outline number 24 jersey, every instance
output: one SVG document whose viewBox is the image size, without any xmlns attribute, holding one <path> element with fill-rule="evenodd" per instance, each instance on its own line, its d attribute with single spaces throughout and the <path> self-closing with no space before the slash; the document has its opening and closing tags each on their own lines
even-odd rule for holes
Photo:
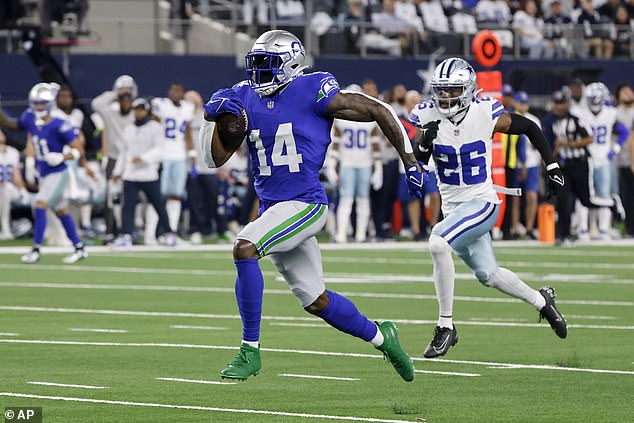
<svg viewBox="0 0 634 423">
<path fill-rule="evenodd" d="M 460 203 L 474 199 L 480 199 L 495 203 L 501 203 L 492 185 L 491 173 L 492 153 L 492 137 L 495 125 L 499 117 L 505 110 L 497 100 L 489 97 L 482 97 L 473 101 L 462 121 L 456 125 L 439 113 L 434 104 L 429 101 L 421 103 L 413 108 L 409 118 L 419 128 L 431 121 L 440 120 L 438 135 L 434 141 L 433 150 L 433 156 L 436 166 L 440 193 L 442 198 L 444 211 L 450 209 L 452 203 Z"/>
</svg>

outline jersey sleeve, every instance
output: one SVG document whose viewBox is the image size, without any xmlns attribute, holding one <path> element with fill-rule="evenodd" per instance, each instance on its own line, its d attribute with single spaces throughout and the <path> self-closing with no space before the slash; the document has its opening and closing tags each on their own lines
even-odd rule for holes
<svg viewBox="0 0 634 423">
<path fill-rule="evenodd" d="M 325 115 L 327 107 L 335 96 L 340 91 L 340 87 L 338 82 L 332 74 L 325 72 L 319 72 L 308 75 L 311 90 L 309 95 L 314 95 L 314 105 L 316 112 L 320 115 Z"/>
<path fill-rule="evenodd" d="M 164 118 L 164 112 L 162 108 L 162 103 L 160 98 L 153 98 L 151 101 L 151 107 L 152 113 L 160 119 L 163 120 Z"/>
<path fill-rule="evenodd" d="M 22 113 L 16 122 L 19 130 L 28 130 L 30 126 L 30 123 L 34 120 L 34 116 L 31 110 L 32 109 L 28 109 Z"/>
<path fill-rule="evenodd" d="M 73 126 L 68 122 L 65 121 L 59 125 L 58 131 L 63 142 L 63 144 L 67 145 L 73 142 L 79 135 L 79 128 Z"/>
<path fill-rule="evenodd" d="M 490 99 L 491 107 L 491 118 L 493 122 L 496 122 L 500 115 L 507 111 L 505 110 L 503 105 L 497 100 L 493 98 Z"/>
<path fill-rule="evenodd" d="M 429 101 L 425 101 L 416 105 L 411 111 L 408 118 L 411 123 L 418 128 L 422 128 L 425 124 L 433 120 L 432 111 L 434 107 L 433 103 Z"/>
</svg>

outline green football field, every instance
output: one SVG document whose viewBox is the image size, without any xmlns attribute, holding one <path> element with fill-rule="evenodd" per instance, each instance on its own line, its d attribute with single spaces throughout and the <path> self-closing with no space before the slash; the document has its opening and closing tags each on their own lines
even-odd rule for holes
<svg viewBox="0 0 634 423">
<path fill-rule="evenodd" d="M 397 321 L 402 343 L 415 360 L 417 375 L 412 383 L 403 382 L 381 355 L 368 344 L 337 331 L 303 311 L 267 259 L 261 260 L 266 282 L 261 338 L 263 367 L 260 375 L 238 384 L 222 380 L 218 373 L 233 356 L 240 341 L 241 326 L 233 291 L 235 274 L 229 246 L 213 246 L 191 251 L 151 251 L 115 253 L 100 249 L 78 265 L 62 265 L 60 254 L 46 254 L 40 263 L 31 267 L 19 264 L 19 255 L 6 250 L 0 256 L 0 408 L 23 406 L 43 407 L 44 422 L 278 422 L 345 421 L 455 423 L 464 422 L 634 422 L 634 246 L 555 248 L 532 246 L 497 246 L 498 262 L 515 271 L 534 288 L 548 284 L 556 288 L 559 306 L 570 322 L 568 339 L 559 340 L 532 307 L 480 285 L 463 265 L 458 263 L 454 315 L 460 342 L 441 360 L 423 360 L 421 354 L 431 337 L 437 315 L 430 258 L 424 244 L 382 244 L 359 249 L 329 247 L 323 251 L 327 287 L 348 296 L 370 319 Z"/>
</svg>

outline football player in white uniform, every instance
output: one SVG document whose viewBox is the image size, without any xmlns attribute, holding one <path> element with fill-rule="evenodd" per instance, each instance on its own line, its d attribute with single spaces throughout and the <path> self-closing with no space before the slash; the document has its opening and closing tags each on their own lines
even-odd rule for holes
<svg viewBox="0 0 634 423">
<path fill-rule="evenodd" d="M 187 175 L 187 160 L 195 158 L 196 154 L 193 144 L 190 125 L 195 115 L 195 108 L 193 104 L 184 100 L 184 89 L 181 83 L 171 83 L 167 98 L 156 98 L 152 100 L 152 112 L 161 121 L 164 131 L 163 155 L 161 179 L 161 192 L 166 200 L 166 207 L 170 222 L 170 227 L 177 231 L 181 210 L 181 200 L 185 198 Z M 146 243 L 153 238 L 158 218 L 152 209 L 148 208 L 148 222 L 146 222 Z"/>
<path fill-rule="evenodd" d="M 610 97 L 610 93 L 607 87 L 601 82 L 594 82 L 587 86 L 584 94 L 586 106 L 579 110 L 579 118 L 587 125 L 592 127 L 593 137 L 593 143 L 588 146 L 592 161 L 591 173 L 594 190 L 598 198 L 611 199 L 611 162 L 620 151 L 622 145 L 626 142 L 629 135 L 629 130 L 625 125 L 617 120 L 618 113 L 616 108 L 608 104 Z M 589 213 L 592 221 L 598 220 L 599 239 L 610 239 L 609 230 L 611 226 L 611 211 L 609 207 L 601 207 Z M 578 203 L 579 228 L 578 239 L 585 240 L 589 239 L 588 230 L 588 209 Z M 618 135 L 615 143 L 612 142 L 612 134 Z"/>
<path fill-rule="evenodd" d="M 439 307 L 439 318 L 433 338 L 423 355 L 428 358 L 443 356 L 457 341 L 457 333 L 452 321 L 455 270 L 451 254 L 452 249 L 468 265 L 481 283 L 533 305 L 548 322 L 559 337 L 564 338 L 567 334 L 566 322 L 555 306 L 555 291 L 548 286 L 536 291 L 527 285 L 514 273 L 497 265 L 489 233 L 498 218 L 500 201 L 494 189 L 491 178 L 492 138 L 494 132 L 525 134 L 538 150 L 546 163 L 549 188 L 555 192 L 564 185 L 563 176 L 543 134 L 534 122 L 522 116 L 508 113 L 498 101 L 490 97 L 477 98 L 476 72 L 464 59 L 450 58 L 438 65 L 431 81 L 431 100 L 418 105 L 411 111 L 410 119 L 418 128 L 417 140 L 419 160 L 427 161 L 432 154 L 436 165 L 444 219 L 435 226 L 429 239 L 429 246 L 434 267 L 433 276 Z"/>
<path fill-rule="evenodd" d="M 17 149 L 7 145 L 5 136 L 0 130 L 0 240 L 14 239 L 11 230 L 10 225 L 11 205 L 13 200 L 20 199 L 25 199 L 28 197 L 20 170 L 20 155 Z"/>
<path fill-rule="evenodd" d="M 383 181 L 383 167 L 380 153 L 381 149 L 380 130 L 376 122 L 358 122 L 335 119 L 333 126 L 334 135 L 330 159 L 328 163 L 328 176 L 334 183 L 339 182 L 339 197 L 337 211 L 337 231 L 335 240 L 340 243 L 346 242 L 353 202 L 356 202 L 356 222 L 355 241 L 360 242 L 365 242 L 370 214 L 370 185 L 375 191 L 381 188 Z M 355 85 L 347 87 L 348 91 L 361 92 L 361 88 Z M 339 163 L 339 173 L 335 171 Z"/>
</svg>

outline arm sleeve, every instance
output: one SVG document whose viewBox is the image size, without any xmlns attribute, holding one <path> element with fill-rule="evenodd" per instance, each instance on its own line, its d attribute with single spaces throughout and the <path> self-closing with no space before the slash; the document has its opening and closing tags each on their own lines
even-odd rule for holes
<svg viewBox="0 0 634 423">
<path fill-rule="evenodd" d="M 614 126 L 613 131 L 618 136 L 617 141 L 618 146 L 623 146 L 627 140 L 629 136 L 629 131 L 625 125 L 621 122 L 617 121 Z"/>
<path fill-rule="evenodd" d="M 142 156 L 142 160 L 149 163 L 157 163 L 161 160 L 162 156 L 162 130 L 160 125 L 156 122 L 152 122 L 152 123 L 148 130 L 153 141 L 153 146 Z"/>
<path fill-rule="evenodd" d="M 326 110 L 329 104 L 337 93 L 340 91 L 339 83 L 331 73 L 321 72 L 310 77 L 314 79 L 315 89 L 316 92 L 311 100 L 315 102 L 315 108 L 318 114 L 322 116 L 326 116 Z"/>
<path fill-rule="evenodd" d="M 532 121 L 523 116 L 511 113 L 511 124 L 507 133 L 520 135 L 524 134 L 539 152 L 546 165 L 554 162 L 551 149 L 544 135 L 537 125 Z"/>
<path fill-rule="evenodd" d="M 106 91 L 93 99 L 91 103 L 92 109 L 96 112 L 103 115 L 107 110 L 110 103 L 116 99 L 116 93 L 113 91 Z"/>
</svg>

